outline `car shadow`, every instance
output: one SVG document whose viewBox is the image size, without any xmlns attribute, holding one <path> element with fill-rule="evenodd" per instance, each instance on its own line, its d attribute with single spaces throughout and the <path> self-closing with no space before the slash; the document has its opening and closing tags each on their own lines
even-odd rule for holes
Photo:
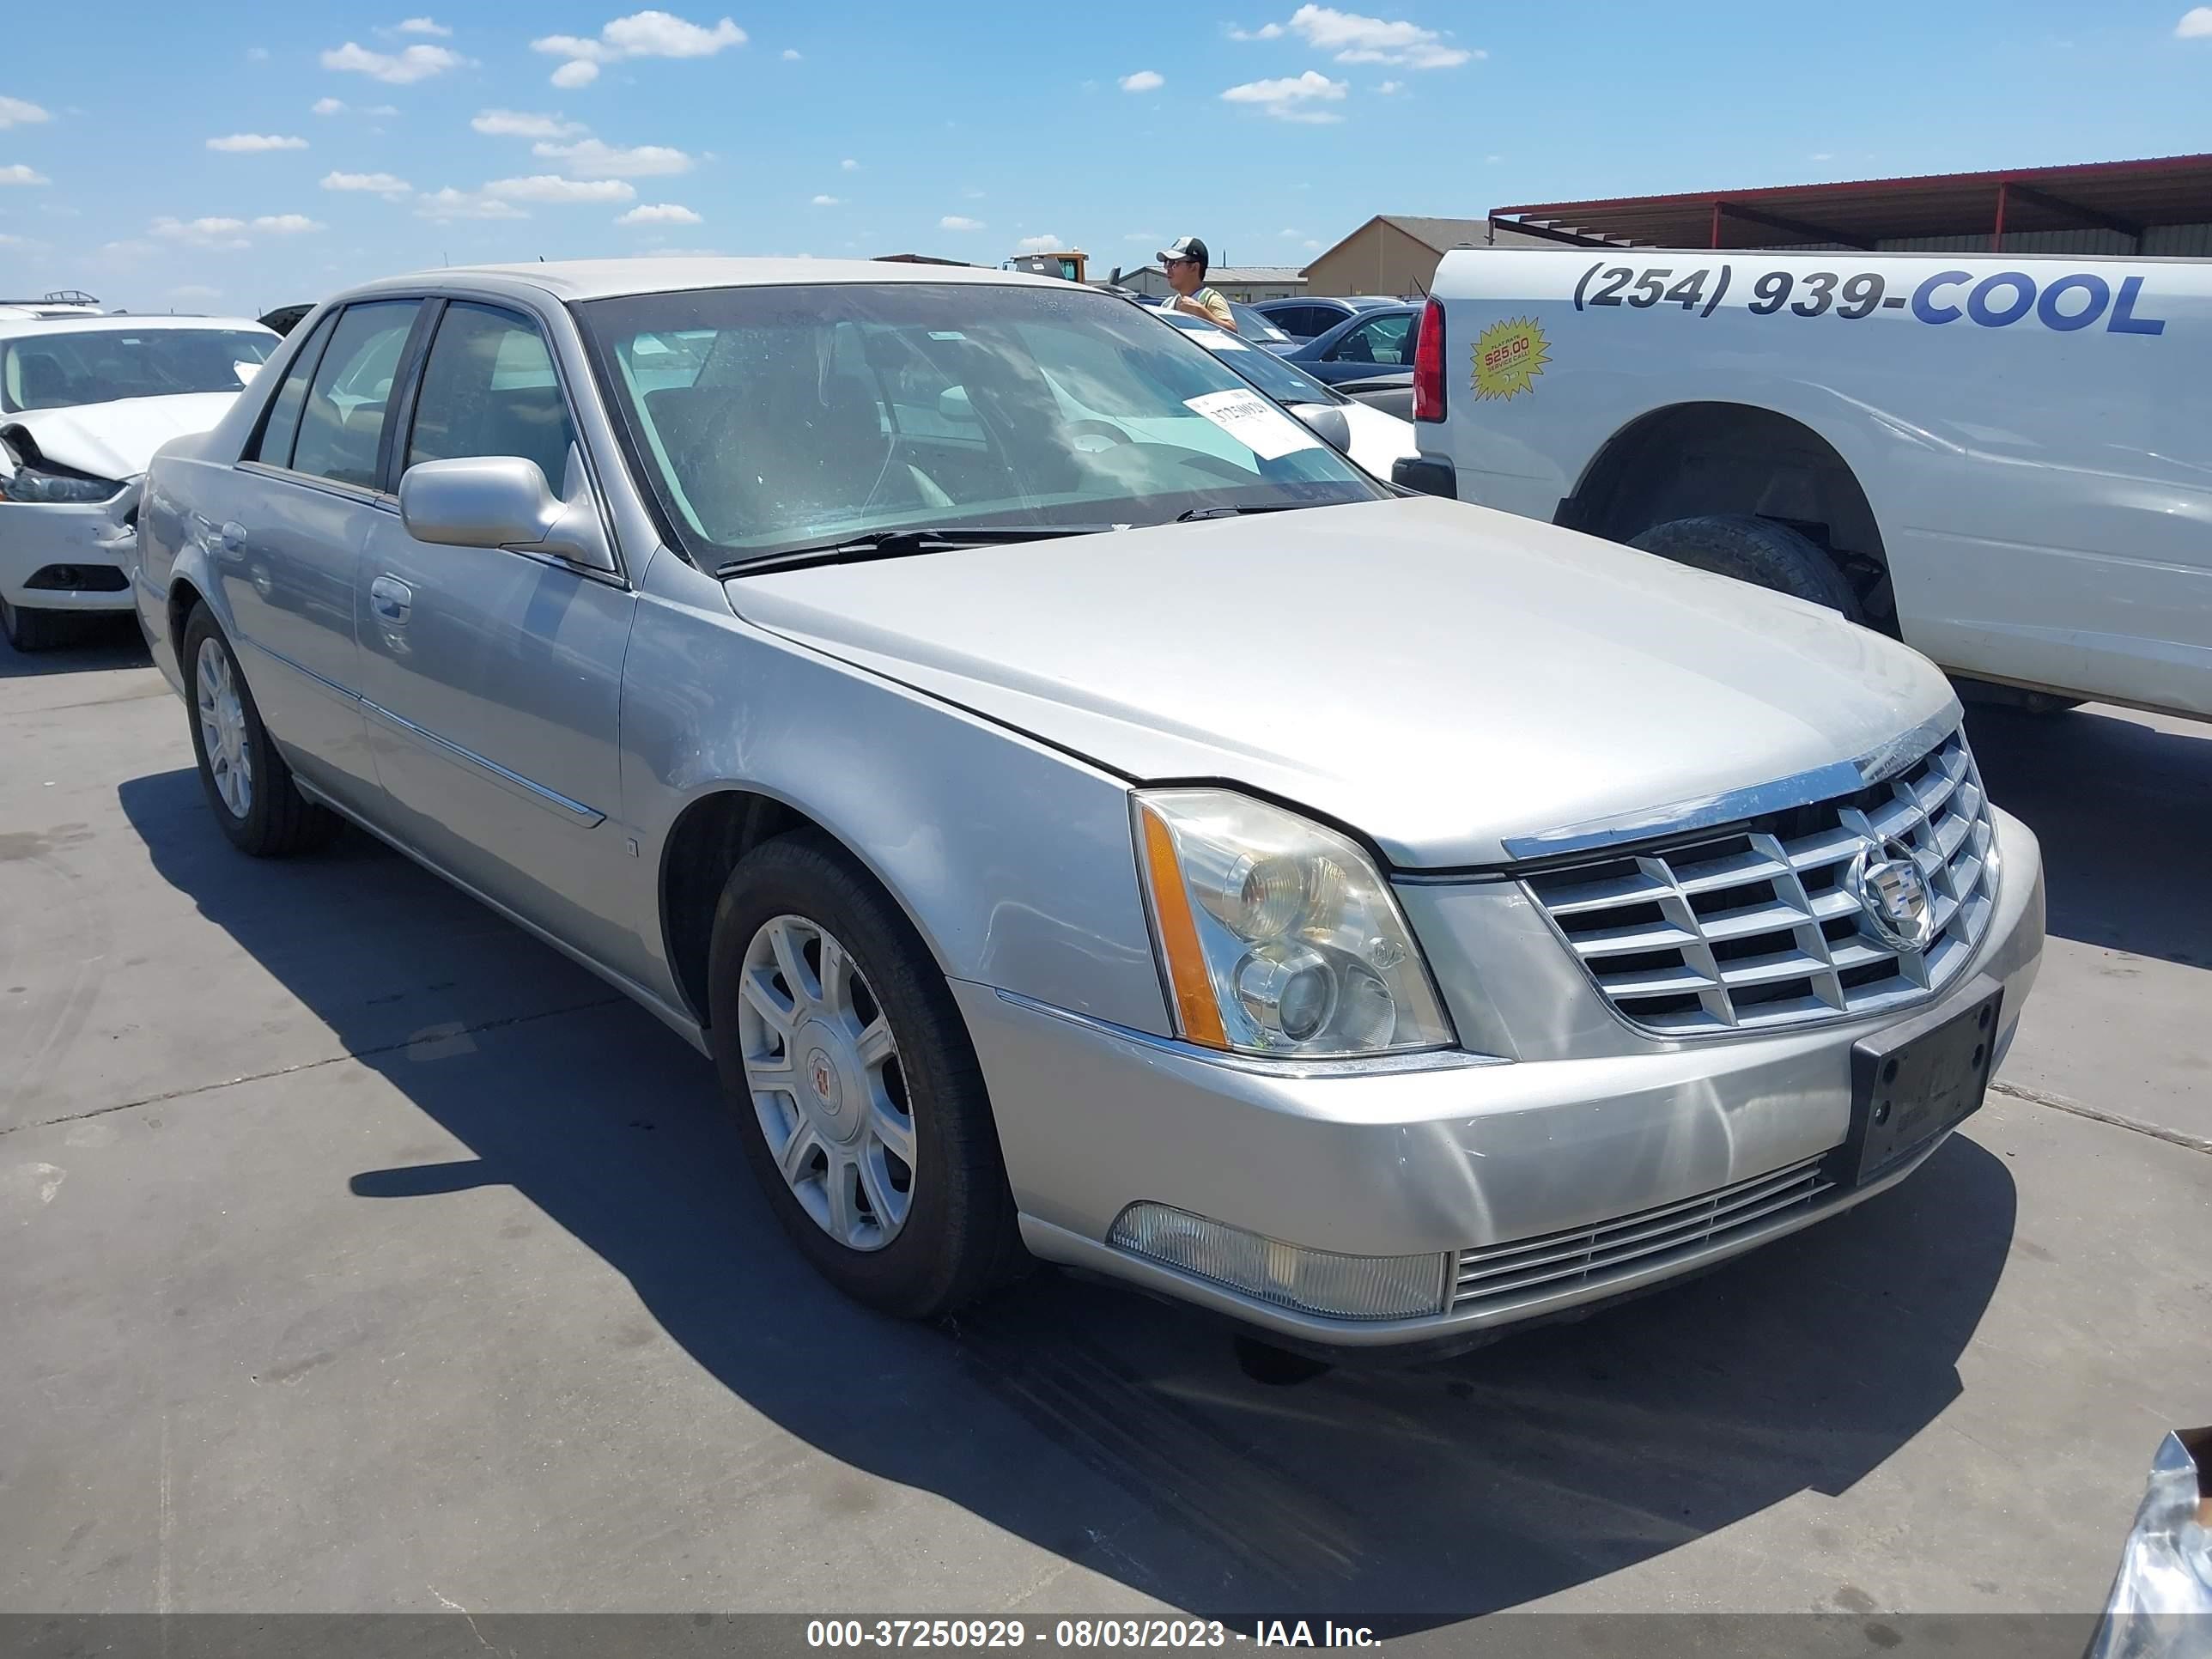
<svg viewBox="0 0 2212 1659">
<path fill-rule="evenodd" d="M 1957 1136 L 1900 1188 L 1698 1281 L 1419 1369 L 1339 1369 L 1291 1387 L 1255 1380 L 1221 1328 L 1194 1314 L 1112 1288 L 1041 1273 L 973 1313 L 926 1328 L 876 1318 L 836 1296 L 800 1264 L 751 1182 L 710 1066 L 660 1025 L 518 930 L 489 929 L 470 901 L 356 834 L 323 857 L 289 864 L 273 898 L 270 868 L 233 854 L 206 815 L 192 772 L 138 777 L 118 792 L 158 870 L 471 1156 L 425 1166 L 360 1170 L 334 1138 L 324 1179 L 389 1211 L 397 1234 L 444 1194 L 490 1183 L 509 1186 L 622 1275 L 668 1336 L 744 1403 L 842 1464 L 943 1497 L 994 1525 L 1159 1600 L 1213 1616 L 1386 1611 L 1413 1629 L 1519 1604 L 1651 1559 L 1806 1491 L 1842 1492 L 1923 1431 L 1960 1392 L 1957 1364 L 2001 1276 L 2014 1228 L 2015 1191 L 2002 1159 Z M 491 1022 L 437 1043 L 394 1043 L 375 1010 L 428 971 L 406 939 L 360 927 L 366 905 L 467 936 L 434 966 L 441 980 L 525 985 L 561 1018 Z"/>
<path fill-rule="evenodd" d="M 2212 864 L 2203 854 L 2212 838 L 2212 724 L 2159 726 L 2089 708 L 2044 717 L 2003 707 L 1976 706 L 1967 718 L 1976 757 L 1992 800 L 2027 822 L 2041 840 L 2047 878 L 2047 930 L 2057 936 L 2200 968 L 2212 965 Z"/>
<path fill-rule="evenodd" d="M 0 635 L 0 679 L 50 676 L 147 666 L 152 660 L 133 617 L 127 614 L 91 613 L 76 619 L 70 639 L 51 647 L 30 653 L 18 652 Z"/>
</svg>

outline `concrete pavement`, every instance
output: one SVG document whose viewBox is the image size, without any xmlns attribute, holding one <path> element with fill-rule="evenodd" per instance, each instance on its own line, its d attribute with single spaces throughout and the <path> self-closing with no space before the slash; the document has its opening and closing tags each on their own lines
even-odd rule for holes
<svg viewBox="0 0 2212 1659">
<path fill-rule="evenodd" d="M 1687 1287 L 1437 1366 L 1271 1388 L 1249 1379 L 1209 1325 L 1121 1292 L 1046 1278 L 946 1330 L 897 1326 L 853 1310 L 803 1271 L 752 1191 L 705 1062 L 590 976 L 362 836 L 283 866 L 233 854 L 200 801 L 182 709 L 137 652 L 117 646 L 0 665 L 0 1610 L 654 1609 L 1030 1612 L 1329 1607 L 1445 1623 L 1498 1608 L 2081 1612 L 2100 1603 L 2159 1436 L 2212 1416 L 2212 1347 L 2203 1333 L 2212 1185 L 2204 1081 L 2212 994 L 2212 729 L 2093 711 L 2039 722 L 1977 709 L 1972 727 L 1992 792 L 2042 832 L 2051 869 L 2052 949 L 1998 1095 L 1923 1172 L 1894 1193 Z"/>
</svg>

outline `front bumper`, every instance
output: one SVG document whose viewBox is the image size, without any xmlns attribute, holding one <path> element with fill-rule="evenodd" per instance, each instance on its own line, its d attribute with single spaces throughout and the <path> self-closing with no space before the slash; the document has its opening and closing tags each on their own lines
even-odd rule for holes
<svg viewBox="0 0 2212 1659">
<path fill-rule="evenodd" d="M 118 612 L 133 607 L 129 577 L 136 564 L 137 485 L 134 483 L 108 501 L 87 505 L 0 502 L 0 597 L 18 609 Z M 85 573 L 79 582 L 62 586 L 32 585 L 34 578 L 58 569 Z"/>
<path fill-rule="evenodd" d="M 1205 1306 L 1286 1340 L 1333 1348 L 1446 1346 L 1692 1273 L 1856 1205 L 1909 1175 L 1926 1154 L 1866 1188 L 1826 1189 L 1705 1239 L 1582 1278 L 1412 1319 L 1352 1320 L 1299 1312 L 1133 1255 L 1108 1243 L 1115 1219 L 1132 1203 L 1156 1203 L 1310 1249 L 1366 1257 L 1460 1253 L 1589 1229 L 1777 1180 L 1842 1144 L 1850 1127 L 1851 1045 L 1907 1018 L 1969 1005 L 1984 977 L 2004 986 L 2002 1054 L 2040 963 L 2044 903 L 2039 850 L 2031 830 L 2002 812 L 1995 814 L 2003 872 L 1995 914 L 1968 970 L 1936 1000 L 1897 1013 L 1754 1036 L 1682 1043 L 1638 1038 L 1630 1052 L 1515 1062 L 1428 1055 L 1416 1066 L 1315 1066 L 1298 1075 L 1275 1063 L 1240 1061 L 1056 1011 L 970 982 L 955 986 L 988 1083 L 1025 1243 L 1037 1256 Z"/>
</svg>

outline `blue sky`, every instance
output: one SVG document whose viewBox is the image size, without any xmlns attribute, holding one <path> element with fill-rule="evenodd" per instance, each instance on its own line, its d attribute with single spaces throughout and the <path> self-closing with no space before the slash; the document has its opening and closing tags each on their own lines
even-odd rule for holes
<svg viewBox="0 0 2212 1659">
<path fill-rule="evenodd" d="M 36 25 L 11 27 L 0 66 L 0 295 L 73 285 L 131 308 L 254 313 L 383 273 L 434 264 L 679 250 L 831 257 L 918 250 L 995 264 L 1035 237 L 1085 247 L 1098 269 L 1143 262 L 1165 237 L 1197 233 L 1236 264 L 1300 264 L 1377 211 L 1472 216 L 1513 202 L 2133 157 L 2212 149 L 2212 8 L 2172 0 L 1921 0 L 1836 6 L 1366 3 L 1021 4 L 772 3 L 639 13 L 563 0 L 528 9 L 442 2 L 428 12 L 239 3 L 222 10 L 139 2 L 40 8 Z"/>
</svg>

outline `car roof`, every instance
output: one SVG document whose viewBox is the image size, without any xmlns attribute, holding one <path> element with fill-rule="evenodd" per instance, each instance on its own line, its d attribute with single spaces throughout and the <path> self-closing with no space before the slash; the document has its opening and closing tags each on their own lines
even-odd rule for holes
<svg viewBox="0 0 2212 1659">
<path fill-rule="evenodd" d="M 139 315 L 124 313 L 23 319 L 0 318 L 0 337 L 16 338 L 43 336 L 119 332 L 141 333 L 150 331 L 177 329 L 202 331 L 211 330 L 271 332 L 252 319 L 185 316 L 166 313 Z"/>
<path fill-rule="evenodd" d="M 669 257 L 455 266 L 393 276 L 337 296 L 348 301 L 395 291 L 489 290 L 522 296 L 533 292 L 568 301 L 730 287 L 876 283 L 951 283 L 1075 289 L 1064 279 L 982 267 L 930 265 L 860 259 L 678 258 Z"/>
</svg>

